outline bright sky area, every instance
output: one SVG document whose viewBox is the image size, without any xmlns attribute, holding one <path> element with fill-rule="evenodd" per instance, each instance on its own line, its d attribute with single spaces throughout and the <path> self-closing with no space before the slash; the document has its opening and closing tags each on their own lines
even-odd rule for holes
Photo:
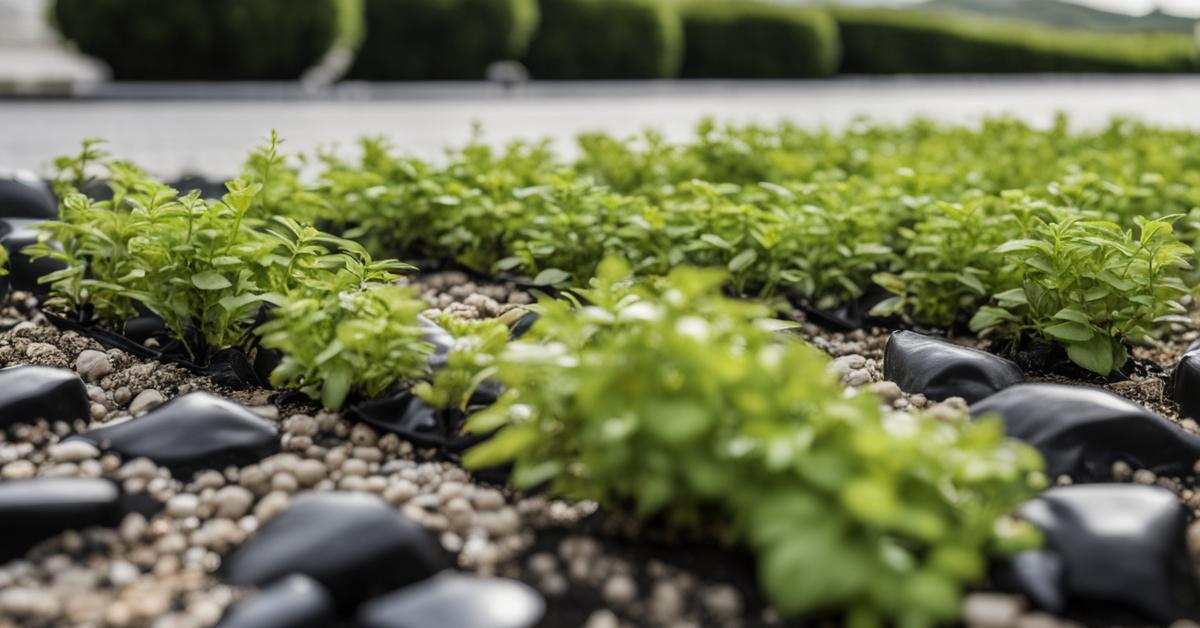
<svg viewBox="0 0 1200 628">
<path fill-rule="evenodd" d="M 1082 4 L 1106 10 L 1140 15 L 1147 13 L 1156 8 L 1160 8 L 1169 13 L 1183 16 L 1200 17 L 1200 0 L 1068 0 L 1078 4 Z"/>
<path fill-rule="evenodd" d="M 1105 10 L 1138 15 L 1145 14 L 1157 8 L 1176 15 L 1200 18 L 1200 0 L 1066 0 L 1068 1 Z M 913 4 L 923 0 L 849 0 L 850 3 L 867 4 Z"/>
</svg>

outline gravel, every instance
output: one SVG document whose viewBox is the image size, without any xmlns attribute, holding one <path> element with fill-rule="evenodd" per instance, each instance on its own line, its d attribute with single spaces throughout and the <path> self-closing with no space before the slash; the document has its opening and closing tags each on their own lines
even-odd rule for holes
<svg viewBox="0 0 1200 628">
<path fill-rule="evenodd" d="M 74 333 L 55 330 L 37 312 L 32 297 L 17 292 L 0 305 L 0 365 L 39 364 L 74 369 L 87 383 L 93 427 L 136 415 L 189 390 L 208 390 L 241 402 L 279 428 L 281 452 L 251 465 L 204 471 L 182 480 L 145 458 L 123 460 L 88 443 L 63 439 L 89 425 L 41 422 L 17 427 L 0 438 L 0 479 L 13 480 L 50 476 L 107 477 L 119 481 L 127 492 L 151 495 L 166 505 L 154 516 L 128 515 L 117 528 L 65 533 L 46 541 L 23 558 L 0 566 L 0 627 L 103 623 L 114 626 L 213 626 L 225 607 L 251 592 L 222 584 L 215 575 L 223 557 L 265 522 L 285 511 L 296 496 L 308 491 L 348 490 L 376 494 L 434 535 L 464 571 L 523 577 L 553 601 L 582 586 L 611 608 L 588 612 L 584 626 L 602 628 L 652 624 L 682 627 L 694 625 L 743 626 L 752 607 L 738 586 L 657 561 L 642 565 L 606 553 L 605 545 L 585 534 L 567 536 L 555 548 L 528 553 L 544 529 L 570 527 L 597 509 L 589 502 L 574 503 L 521 494 L 481 482 L 460 467 L 395 436 L 304 405 L 276 406 L 267 390 L 229 391 L 173 365 L 145 362 Z M 967 408 L 960 398 L 932 404 L 922 396 L 904 394 L 895 383 L 882 381 L 882 350 L 888 334 L 882 329 L 832 334 L 806 322 L 800 333 L 835 358 L 830 367 L 848 385 L 875 392 L 890 410 L 924 409 L 936 417 L 958 416 Z M 532 300 L 512 283 L 479 284 L 460 272 L 434 272 L 409 279 L 430 306 L 428 317 L 448 313 L 467 318 L 499 316 Z M 973 626 L 1067 626 L 1060 619 L 1030 611 L 1023 598 L 976 592 L 964 602 L 964 623 Z M 1114 465 L 1113 479 L 1168 486 L 1192 509 L 1200 514 L 1200 496 L 1176 479 L 1158 477 L 1146 470 Z M 1167 406 L 1152 377 L 1109 388 L 1157 410 Z M 1179 332 L 1155 355 L 1162 361 L 1182 352 L 1190 332 Z M 1187 531 L 1192 553 L 1200 558 L 1200 523 Z M 751 623 L 771 623 L 772 613 Z"/>
</svg>

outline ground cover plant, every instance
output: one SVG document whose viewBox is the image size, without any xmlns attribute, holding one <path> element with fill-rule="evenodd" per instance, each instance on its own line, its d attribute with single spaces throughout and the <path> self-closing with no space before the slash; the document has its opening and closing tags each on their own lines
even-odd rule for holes
<svg viewBox="0 0 1200 628">
<path fill-rule="evenodd" d="M 332 151 L 297 159 L 284 153 L 276 136 L 251 153 L 221 199 L 181 193 L 88 142 L 79 154 L 59 161 L 60 218 L 42 225 L 42 241 L 25 252 L 63 263 L 48 277 L 50 309 L 116 330 L 135 317 L 157 316 L 196 363 L 222 348 L 280 352 L 271 384 L 303 391 L 329 408 L 398 392 L 460 417 L 478 409 L 479 396 L 501 400 L 468 420 L 471 430 L 497 434 L 466 455 L 475 469 L 512 462 L 514 484 L 596 501 L 654 524 L 695 528 L 751 551 L 758 559 L 760 585 L 776 609 L 787 616 L 842 612 L 853 625 L 929 625 L 954 621 L 964 592 L 984 580 L 990 555 L 1035 544 L 1036 536 L 1007 516 L 1044 484 L 1037 454 L 1004 438 L 999 423 L 939 413 L 891 412 L 875 394 L 843 388 L 822 353 L 779 328 L 796 307 L 832 314 L 869 305 L 891 325 L 980 333 L 998 354 L 1051 343 L 1079 367 L 1106 377 L 1128 365 L 1128 343 L 1149 343 L 1195 291 L 1194 248 L 1200 234 L 1200 135 L 1117 120 L 1102 129 L 1074 130 L 1064 118 L 1043 129 L 1002 118 L 967 127 L 918 121 L 896 126 L 856 123 L 839 132 L 787 125 L 724 126 L 706 121 L 689 141 L 670 142 L 652 133 L 629 138 L 583 136 L 577 159 L 561 160 L 547 143 L 520 142 L 498 149 L 478 140 L 433 162 L 406 157 L 381 138 L 363 140 L 354 159 Z M 465 321 L 446 313 L 436 321 L 455 339 L 437 369 L 418 314 L 428 306 L 396 279 L 411 266 L 396 259 L 514 279 L 544 291 L 529 335 L 513 342 L 508 327 L 525 309 L 495 320 Z M 318 165 L 312 179 L 301 175 L 301 163 Z"/>
<path fill-rule="evenodd" d="M 374 254 L 449 261 L 482 272 L 513 272 L 539 284 L 585 285 L 605 255 L 622 255 L 640 276 L 661 276 L 679 264 L 724 267 L 734 293 L 763 298 L 783 297 L 825 311 L 853 303 L 879 286 L 895 296 L 875 305 L 874 314 L 899 316 L 915 326 L 965 330 L 969 321 L 996 297 L 1036 282 L 1037 268 L 1011 264 L 1011 241 L 1050 242 L 1059 237 L 1042 226 L 1072 217 L 1111 223 L 1114 229 L 1086 236 L 1109 239 L 1100 249 L 1122 250 L 1142 229 L 1141 218 L 1174 222 L 1172 229 L 1152 228 L 1155 243 L 1174 259 L 1153 262 L 1154 284 L 1139 280 L 1123 283 L 1113 298 L 1147 302 L 1111 325 L 1097 312 L 1097 332 L 1117 354 L 1123 341 L 1153 335 L 1157 319 L 1170 315 L 1195 278 L 1189 268 L 1200 219 L 1193 150 L 1199 143 L 1195 135 L 1117 120 L 1104 129 L 1074 133 L 1064 118 L 1045 130 L 1002 118 L 987 120 L 977 129 L 937 125 L 923 121 L 892 127 L 861 124 L 839 134 L 785 125 L 733 127 L 704 123 L 691 142 L 671 144 L 652 134 L 626 139 L 591 134 L 580 139 L 581 156 L 571 164 L 555 159 L 545 145 L 521 143 L 499 150 L 477 143 L 450 154 L 442 167 L 393 155 L 379 139 L 365 142 L 358 162 L 327 156 L 317 184 L 305 192 L 322 200 L 308 206 L 325 209 L 330 227 L 360 238 Z M 1045 329 L 1028 310 L 1009 311 L 1010 325 L 976 323 L 976 328 L 1014 348 L 1026 338 L 1029 326 Z M 1038 333 L 1035 340 L 1062 344 L 1075 364 L 1104 375 L 1119 368 L 1125 359 L 1089 360 L 1075 339 Z"/>
<path fill-rule="evenodd" d="M 78 156 L 62 159 L 56 188 L 63 197 L 60 219 L 39 224 L 40 242 L 26 250 L 32 257 L 56 259 L 64 267 L 40 279 L 50 287 L 46 306 L 119 330 L 130 320 L 147 313 L 158 317 L 192 362 L 203 364 L 218 351 L 231 347 L 254 353 L 260 346 L 282 351 L 282 362 L 270 378 L 276 385 L 294 387 L 318 397 L 330 408 L 339 408 L 352 391 L 375 397 L 397 381 L 424 373 L 429 344 L 422 341 L 417 321 L 420 303 L 408 290 L 391 284 L 400 271 L 414 268 L 394 260 L 374 260 L 359 243 L 330 235 L 285 215 L 266 216 L 264 206 L 280 188 L 294 181 L 280 164 L 276 137 L 252 155 L 247 169 L 252 176 L 227 182 L 228 193 L 218 200 L 204 200 L 195 192 L 183 195 L 130 164 L 111 160 L 92 142 L 86 143 Z M 112 198 L 97 201 L 78 190 L 88 188 L 93 174 L 101 177 Z"/>
<path fill-rule="evenodd" d="M 717 524 L 758 553 L 760 581 L 777 610 L 789 615 L 846 609 L 852 625 L 931 625 L 956 618 L 963 587 L 984 577 L 987 552 L 1001 545 L 1036 542 L 1036 533 L 1016 533 L 1006 515 L 1045 483 L 1035 451 L 1003 438 L 999 423 L 958 418 L 945 422 L 917 415 L 885 415 L 873 394 L 848 397 L 827 368 L 824 353 L 760 324 L 768 308 L 721 296 L 722 272 L 681 268 L 655 282 L 633 285 L 628 265 L 614 258 L 603 263 L 584 306 L 564 300 L 542 303 L 541 318 L 528 337 L 509 346 L 497 359 L 496 375 L 509 389 L 499 403 L 472 417 L 467 428 L 484 431 L 504 427 L 496 437 L 467 453 L 466 465 L 478 467 L 514 462 L 512 481 L 521 488 L 548 484 L 553 492 L 694 526 Z"/>
</svg>

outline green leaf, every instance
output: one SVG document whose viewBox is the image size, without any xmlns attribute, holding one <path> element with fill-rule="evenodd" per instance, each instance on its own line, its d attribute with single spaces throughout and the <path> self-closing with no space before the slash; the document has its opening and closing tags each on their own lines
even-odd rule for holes
<svg viewBox="0 0 1200 628">
<path fill-rule="evenodd" d="M 570 274 L 562 270 L 555 268 L 549 268 L 540 272 L 532 281 L 533 285 L 543 286 L 560 284 L 570 278 Z"/>
<path fill-rule="evenodd" d="M 970 320 L 968 325 L 970 330 L 974 332 L 978 332 L 989 329 L 1008 321 L 1016 320 L 1015 316 L 1007 310 L 988 306 L 985 306 L 980 308 Z"/>
<path fill-rule="evenodd" d="M 729 270 L 734 273 L 739 272 L 752 265 L 757 258 L 757 252 L 753 249 L 748 249 L 743 251 L 729 261 L 728 266 Z"/>
<path fill-rule="evenodd" d="M 702 241 L 718 248 L 725 250 L 732 250 L 734 246 L 722 238 L 714 234 L 703 234 L 698 238 Z"/>
<path fill-rule="evenodd" d="M 327 369 L 321 391 L 322 404 L 328 409 L 337 410 L 341 408 L 350 390 L 354 375 L 350 367 L 345 365 L 339 365 L 332 368 Z"/>
<path fill-rule="evenodd" d="M 1013 288 L 993 295 L 997 302 L 1004 306 L 1009 307 L 1020 305 L 1028 305 L 1028 297 L 1025 290 L 1021 288 Z"/>
<path fill-rule="evenodd" d="M 1069 308 L 1062 308 L 1052 317 L 1059 320 L 1072 321 L 1087 326 L 1091 326 L 1091 320 L 1087 314 L 1077 309 Z"/>
<path fill-rule="evenodd" d="M 1072 342 L 1067 345 L 1067 353 L 1070 360 L 1074 363 L 1083 368 L 1101 375 L 1107 376 L 1113 369 L 1114 365 L 1113 361 L 1114 349 L 1112 340 L 1104 336 L 1094 335 L 1091 339 L 1084 342 Z M 1125 351 L 1122 346 L 1121 351 Z"/>
<path fill-rule="evenodd" d="M 982 282 L 974 275 L 967 273 L 961 273 L 956 276 L 957 281 L 970 288 L 978 294 L 983 295 L 987 294 L 987 291 Z"/>
<path fill-rule="evenodd" d="M 1043 331 L 1049 335 L 1061 340 L 1072 342 L 1084 342 L 1092 339 L 1095 334 L 1094 330 L 1089 325 L 1068 321 L 1046 327 Z"/>
<path fill-rule="evenodd" d="M 232 287 L 232 283 L 222 275 L 215 271 L 205 271 L 192 275 L 191 282 L 198 289 L 211 291 L 216 290 L 220 290 Z"/>
</svg>

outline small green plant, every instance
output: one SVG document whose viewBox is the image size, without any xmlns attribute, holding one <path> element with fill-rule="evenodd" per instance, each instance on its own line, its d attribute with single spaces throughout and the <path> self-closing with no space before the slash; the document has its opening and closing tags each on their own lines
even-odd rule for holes
<svg viewBox="0 0 1200 628">
<path fill-rule="evenodd" d="M 227 346 L 251 350 L 257 341 L 253 329 L 264 307 L 281 306 L 276 315 L 301 320 L 309 300 L 322 301 L 321 295 L 343 295 L 343 303 L 336 318 L 376 317 L 384 306 L 406 303 L 388 292 L 366 297 L 358 294 L 386 285 L 402 270 L 413 268 L 393 260 L 373 260 L 361 244 L 332 236 L 286 215 L 265 216 L 286 197 L 295 202 L 293 173 L 277 154 L 278 138 L 273 134 L 267 145 L 257 151 L 247 167 L 248 177 L 227 183 L 228 193 L 221 200 L 206 201 L 194 193 L 183 196 L 128 163 L 110 161 L 94 142 L 87 142 L 78 157 L 61 159 L 57 188 L 65 195 L 59 220 L 41 224 L 39 243 L 26 249 L 31 256 L 58 259 L 65 267 L 40 279 L 51 286 L 47 305 L 94 318 L 117 329 L 146 310 L 162 318 L 174 337 L 182 342 L 193 360 L 202 360 Z M 336 361 L 329 356 L 312 363 L 302 341 L 315 337 L 302 329 L 290 329 L 297 354 L 284 362 L 291 370 L 279 376 L 279 381 L 300 382 L 310 390 L 314 382 L 330 381 L 328 399 L 340 403 L 352 383 L 375 395 L 384 365 L 362 366 L 380 355 L 370 342 L 353 342 L 350 336 L 342 338 Z M 104 178 L 112 192 L 111 200 L 94 201 L 77 190 L 97 174 Z M 189 330 L 199 331 L 206 351 L 189 343 Z M 388 315 L 403 321 L 415 304 Z M 358 370 L 347 383 L 344 363 L 353 363 Z M 389 383 L 408 373 L 401 368 Z M 389 340 L 378 344 L 393 351 Z"/>
<path fill-rule="evenodd" d="M 4 246 L 0 246 L 0 276 L 5 276 L 9 274 L 8 265 L 9 256 L 7 250 Z"/>
<path fill-rule="evenodd" d="M 874 281 L 896 295 L 877 305 L 872 313 L 878 315 L 903 314 L 914 322 L 948 328 L 976 310 L 994 294 L 1011 286 L 1012 278 L 1001 270 L 1003 260 L 992 252 L 996 247 L 1020 234 L 1022 219 L 1008 211 L 1007 204 L 989 196 L 961 203 L 933 202 L 913 228 L 904 228 L 901 235 L 909 241 L 904 247 L 902 271 L 898 273 L 876 273 Z"/>
<path fill-rule="evenodd" d="M 283 354 L 282 362 L 271 374 L 271 385 L 298 389 L 321 401 L 329 409 L 340 409 L 353 390 L 368 398 L 380 395 L 398 381 L 418 377 L 426 372 L 431 345 L 423 341 L 417 315 L 426 307 L 410 289 L 392 284 L 368 281 L 359 288 L 337 292 L 309 287 L 286 301 L 273 311 L 271 320 L 256 329 L 264 347 L 280 350 Z"/>
<path fill-rule="evenodd" d="M 1177 301 L 1189 291 L 1180 276 L 1195 253 L 1179 240 L 1172 227 L 1179 215 L 1152 220 L 1137 217 L 1138 234 L 1110 222 L 1070 214 L 1055 222 L 1038 221 L 1032 237 L 1010 241 L 996 248 L 994 253 L 1006 256 L 1010 271 L 1020 278 L 1020 286 L 995 295 L 996 306 L 982 306 L 969 323 L 972 330 L 1009 339 L 1013 344 L 1026 340 L 1064 345 L 1072 363 L 1103 376 L 1121 368 L 1129 358 L 1123 340 L 1141 340 L 1149 337 L 1158 318 L 1187 311 Z"/>
<path fill-rule="evenodd" d="M 726 279 L 723 272 L 682 267 L 661 281 L 632 285 L 627 264 L 611 259 L 602 264 L 586 305 L 561 300 L 538 305 L 542 318 L 526 338 L 511 344 L 496 361 L 496 377 L 509 388 L 497 405 L 470 418 L 467 429 L 483 431 L 504 427 L 493 439 L 469 451 L 464 462 L 474 468 L 513 462 L 513 484 L 525 488 L 547 483 L 552 492 L 686 525 L 720 524 L 731 537 L 757 552 L 761 584 L 776 608 L 787 615 L 844 610 L 853 625 L 929 626 L 956 618 L 964 587 L 985 577 L 987 552 L 1003 545 L 1036 543 L 1036 533 L 1006 516 L 1045 483 L 1035 450 L 1005 439 L 1001 424 L 992 420 L 940 420 L 913 414 L 884 414 L 879 399 L 869 394 L 847 395 L 827 369 L 828 357 L 798 340 L 769 331 L 759 320 L 769 312 L 759 305 L 724 298 L 718 289 Z"/>
<path fill-rule="evenodd" d="M 431 381 L 418 382 L 413 388 L 414 393 L 431 406 L 438 408 L 454 408 L 465 410 L 476 389 L 496 372 L 495 360 L 508 344 L 509 328 L 500 319 L 467 320 L 450 315 L 443 315 L 435 321 L 455 338 L 455 343 L 447 357 L 447 363 L 433 374 Z"/>
</svg>

